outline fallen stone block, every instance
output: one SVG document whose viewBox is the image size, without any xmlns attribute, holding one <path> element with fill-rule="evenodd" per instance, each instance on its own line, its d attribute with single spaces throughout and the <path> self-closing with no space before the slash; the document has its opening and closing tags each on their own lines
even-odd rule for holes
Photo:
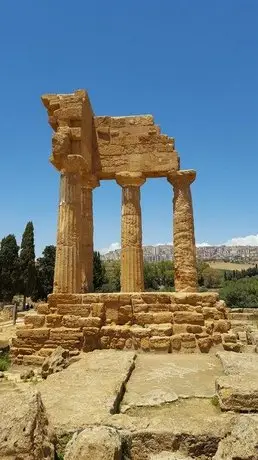
<svg viewBox="0 0 258 460">
<path fill-rule="evenodd" d="M 232 352 L 219 351 L 216 355 L 220 360 L 222 364 L 224 371 L 226 375 L 233 375 L 240 374 L 245 375 L 248 373 L 254 374 L 257 373 L 258 365 L 258 355 L 251 353 L 241 353 L 239 356 Z"/>
<path fill-rule="evenodd" d="M 12 392 L 12 396 L 7 398 L 5 394 L 0 394 L 0 405 L 1 409 L 0 420 L 0 459 L 11 460 L 15 459 L 30 460 L 34 459 L 41 460 L 54 460 L 54 448 L 46 414 L 45 409 L 42 402 L 40 393 L 34 390 L 28 389 L 26 391 Z"/>
<path fill-rule="evenodd" d="M 59 372 L 64 369 L 68 367 L 69 363 L 69 352 L 61 347 L 60 346 L 55 349 L 51 355 L 46 357 L 42 365 L 42 369 L 41 374 L 43 379 L 45 379 L 50 375 L 54 373 Z"/>
<path fill-rule="evenodd" d="M 78 433 L 76 433 L 68 444 L 65 451 L 64 460 L 115 460 L 121 460 L 122 454 L 121 440 L 119 434 L 114 428 L 102 426 L 96 426 L 92 427 L 89 427 Z"/>
<path fill-rule="evenodd" d="M 220 441 L 216 455 L 213 458 L 213 460 L 258 460 L 258 421 L 257 416 L 247 415 L 243 415 L 239 417 L 237 424 L 234 425 L 230 434 Z"/>
<path fill-rule="evenodd" d="M 232 375 L 221 377 L 217 379 L 215 384 L 216 390 L 217 395 L 219 399 L 219 403 L 222 410 L 230 410 L 238 412 L 244 412 L 249 411 L 258 412 L 258 378 L 257 374 L 239 375 Z"/>
</svg>

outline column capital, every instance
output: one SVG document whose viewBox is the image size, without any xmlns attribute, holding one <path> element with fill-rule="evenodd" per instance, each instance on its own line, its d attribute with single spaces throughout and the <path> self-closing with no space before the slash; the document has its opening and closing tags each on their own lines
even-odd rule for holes
<svg viewBox="0 0 258 460">
<path fill-rule="evenodd" d="M 139 187 L 144 184 L 146 179 L 144 175 L 142 173 L 130 172 L 120 172 L 122 173 L 117 173 L 115 178 L 118 184 L 123 187 L 131 186 L 135 187 Z"/>
<path fill-rule="evenodd" d="M 180 185 L 190 185 L 195 180 L 196 176 L 196 171 L 194 170 L 179 170 L 177 171 L 172 171 L 168 174 L 167 179 L 173 186 Z"/>
</svg>

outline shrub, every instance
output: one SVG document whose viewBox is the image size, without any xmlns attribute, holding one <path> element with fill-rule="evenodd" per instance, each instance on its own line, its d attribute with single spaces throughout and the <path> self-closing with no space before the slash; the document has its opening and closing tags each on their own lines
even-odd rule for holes
<svg viewBox="0 0 258 460">
<path fill-rule="evenodd" d="M 6 371 L 9 367 L 11 363 L 10 360 L 9 354 L 8 353 L 4 353 L 0 355 L 0 371 Z"/>
<path fill-rule="evenodd" d="M 234 281 L 227 281 L 221 289 L 220 292 L 220 297 L 226 302 L 227 306 L 231 307 L 248 308 L 253 308 L 258 307 L 258 279 L 254 277 L 250 278 L 241 279 Z"/>
</svg>

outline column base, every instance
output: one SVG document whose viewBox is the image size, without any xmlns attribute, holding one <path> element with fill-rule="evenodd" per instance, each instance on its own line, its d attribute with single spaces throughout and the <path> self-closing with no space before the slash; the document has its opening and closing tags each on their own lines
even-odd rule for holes
<svg viewBox="0 0 258 460">
<path fill-rule="evenodd" d="M 15 363 L 22 364 L 41 364 L 46 356 L 50 354 L 59 345 L 70 351 L 70 355 L 77 354 L 81 351 L 87 352 L 96 349 L 111 349 L 127 350 L 131 349 L 147 352 L 190 353 L 206 353 L 220 349 L 229 349 L 241 352 L 239 343 L 233 333 L 229 333 L 231 326 L 226 307 L 224 302 L 219 300 L 217 293 L 150 293 L 50 294 L 48 303 L 38 305 L 37 313 L 26 315 L 24 326 L 17 328 L 16 335 L 12 342 L 11 352 Z"/>
</svg>

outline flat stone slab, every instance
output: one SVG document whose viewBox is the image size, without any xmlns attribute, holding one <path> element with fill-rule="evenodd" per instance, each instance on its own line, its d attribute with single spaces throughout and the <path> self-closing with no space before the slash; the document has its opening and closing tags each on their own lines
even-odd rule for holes
<svg viewBox="0 0 258 460">
<path fill-rule="evenodd" d="M 223 352 L 217 352 L 216 356 L 219 358 L 222 364 L 224 371 L 225 375 L 233 375 L 240 374 L 244 375 L 247 373 L 253 374 L 258 373 L 258 355 L 254 353 L 245 353 Z"/>
<path fill-rule="evenodd" d="M 249 411 L 258 412 L 258 373 L 255 374 L 229 375 L 222 377 L 218 378 L 216 382 L 216 389 L 219 400 L 220 407 L 224 410 L 228 410 L 244 412 Z"/>
<path fill-rule="evenodd" d="M 199 354 L 201 355 L 181 354 L 142 354 L 137 356 L 136 363 L 136 367 L 129 381 L 126 386 L 126 392 L 121 407 L 121 413 L 133 407 L 150 406 L 156 406 L 175 401 L 179 398 L 202 397 L 211 398 L 215 393 L 215 378 L 224 374 L 219 360 L 213 355 Z"/>
<path fill-rule="evenodd" d="M 81 355 L 81 359 L 61 372 L 51 375 L 44 381 L 37 384 L 37 388 L 41 393 L 43 402 L 45 406 L 50 421 L 57 430 L 64 431 L 75 430 L 84 427 L 88 424 L 100 423 L 103 418 L 115 412 L 120 400 L 124 385 L 130 374 L 134 366 L 135 353 L 131 352 L 121 352 L 113 350 L 95 350 L 93 352 Z"/>
</svg>

